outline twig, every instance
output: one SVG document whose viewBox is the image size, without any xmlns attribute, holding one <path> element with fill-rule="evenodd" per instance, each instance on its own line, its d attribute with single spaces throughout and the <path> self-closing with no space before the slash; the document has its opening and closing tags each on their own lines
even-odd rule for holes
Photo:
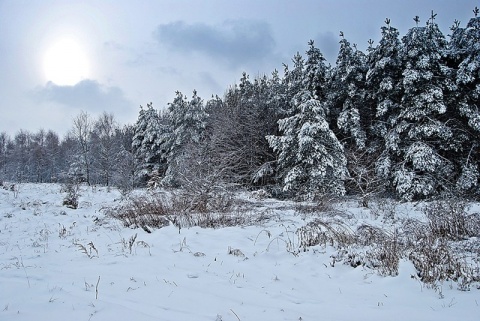
<svg viewBox="0 0 480 321">
<path fill-rule="evenodd" d="M 24 257 L 20 256 L 21 264 L 22 267 L 24 272 L 27 279 L 29 289 L 31 287 L 30 284 L 29 277 L 27 273 L 26 269 L 23 263 L 23 258 Z"/>
<path fill-rule="evenodd" d="M 238 320 L 238 321 L 242 321 L 241 320 L 238 316 L 233 310 L 234 309 L 230 309 L 231 312 L 235 315 Z"/>
<path fill-rule="evenodd" d="M 98 287 L 100 279 L 100 276 L 99 276 L 97 281 L 96 288 L 96 299 L 98 299 Z"/>
</svg>

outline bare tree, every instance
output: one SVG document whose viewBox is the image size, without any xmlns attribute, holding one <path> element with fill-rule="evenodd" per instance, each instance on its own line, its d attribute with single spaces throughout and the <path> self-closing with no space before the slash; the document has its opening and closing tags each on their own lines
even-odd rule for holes
<svg viewBox="0 0 480 321">
<path fill-rule="evenodd" d="M 7 133 L 5 132 L 1 132 L 0 135 L 0 181 L 1 181 L 7 177 L 7 172 L 8 156 L 7 158 L 8 152 L 8 145 L 11 140 Z"/>
<path fill-rule="evenodd" d="M 380 157 L 380 152 L 375 152 L 370 150 L 357 148 L 356 146 L 351 145 L 346 148 L 345 153 L 347 160 L 348 176 L 346 182 L 347 193 L 358 195 L 362 198 L 362 206 L 368 208 L 369 206 L 369 201 L 374 197 L 386 191 L 386 181 L 376 173 L 376 163 Z"/>
<path fill-rule="evenodd" d="M 60 155 L 61 151 L 60 146 L 60 140 L 58 134 L 51 130 L 46 133 L 45 139 L 46 161 L 46 173 L 45 173 L 48 182 L 57 182 L 61 169 L 60 164 Z"/>
<path fill-rule="evenodd" d="M 39 131 L 31 136 L 31 144 L 29 156 L 29 161 L 32 173 L 31 180 L 42 183 L 47 181 L 46 177 L 47 159 L 45 140 L 46 140 L 46 134 L 45 130 L 41 129 Z"/>
<path fill-rule="evenodd" d="M 93 151 L 92 155 L 94 167 L 94 171 L 98 173 L 98 178 L 103 185 L 110 186 L 112 183 L 112 179 L 115 168 L 115 158 L 118 153 L 119 147 L 115 139 L 115 134 L 118 127 L 117 123 L 114 118 L 114 115 L 104 112 L 95 122 L 93 125 L 92 137 L 91 138 L 93 143 L 92 150 Z"/>
<path fill-rule="evenodd" d="M 92 123 L 90 115 L 86 112 L 82 111 L 79 115 L 74 118 L 73 123 L 72 136 L 76 141 L 78 145 L 79 151 L 79 157 L 80 165 L 84 175 L 84 178 L 89 186 L 91 182 L 91 148 L 90 139 L 92 127 Z"/>
</svg>

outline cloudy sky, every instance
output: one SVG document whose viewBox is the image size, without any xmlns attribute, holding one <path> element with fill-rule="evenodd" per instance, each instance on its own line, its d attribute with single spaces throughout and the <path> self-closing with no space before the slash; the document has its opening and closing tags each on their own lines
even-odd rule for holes
<svg viewBox="0 0 480 321">
<path fill-rule="evenodd" d="M 447 35 L 454 20 L 459 19 L 463 27 L 473 15 L 472 9 L 479 4 L 477 0 L 224 0 L 140 0 L 136 1 L 116 0 L 107 1 L 97 0 L 68 1 L 38 0 L 0 0 L 0 130 L 13 135 L 21 129 L 34 132 L 40 129 L 52 129 L 62 135 L 70 129 L 73 117 L 84 110 L 94 117 L 104 111 L 113 113 L 121 124 L 135 123 L 140 106 L 152 102 L 155 108 L 162 108 L 172 101 L 177 89 L 190 97 L 194 88 L 205 101 L 213 94 L 223 95 L 226 88 L 237 81 L 245 70 L 252 78 L 282 68 L 282 62 L 288 63 L 297 51 L 305 53 L 309 39 L 313 39 L 330 63 L 334 64 L 338 48 L 339 31 L 343 31 L 348 40 L 364 50 L 369 39 L 379 41 L 380 29 L 387 16 L 403 35 L 415 24 L 412 17 L 419 15 L 423 25 L 434 9 L 441 29 Z"/>
</svg>

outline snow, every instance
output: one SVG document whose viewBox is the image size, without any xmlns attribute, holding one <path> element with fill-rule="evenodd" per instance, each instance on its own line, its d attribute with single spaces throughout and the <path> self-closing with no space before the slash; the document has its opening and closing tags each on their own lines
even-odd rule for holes
<svg viewBox="0 0 480 321">
<path fill-rule="evenodd" d="M 457 290 L 455 285 L 445 283 L 437 290 L 426 287 L 412 277 L 416 272 L 410 261 L 401 261 L 398 277 L 383 277 L 365 267 L 354 268 L 338 263 L 331 267 L 332 248 L 315 247 L 295 255 L 288 251 L 288 246 L 297 244 L 293 232 L 309 218 L 295 213 L 290 203 L 270 200 L 261 203 L 274 215 L 262 225 L 230 227 L 215 229 L 164 227 L 149 234 L 141 229 L 135 230 L 123 227 L 121 223 L 105 216 L 102 210 L 119 202 L 122 196 L 115 190 L 108 192 L 103 188 L 82 188 L 79 209 L 75 210 L 62 206 L 63 195 L 58 184 L 19 184 L 17 192 L 0 189 L 0 320 L 207 320 L 216 321 L 239 320 L 457 320 L 477 320 L 480 313 L 480 290 L 474 289 L 465 292 Z M 351 204 L 347 210 L 354 220 L 378 223 L 378 219 Z M 405 206 L 401 215 L 415 215 L 413 207 Z"/>
</svg>

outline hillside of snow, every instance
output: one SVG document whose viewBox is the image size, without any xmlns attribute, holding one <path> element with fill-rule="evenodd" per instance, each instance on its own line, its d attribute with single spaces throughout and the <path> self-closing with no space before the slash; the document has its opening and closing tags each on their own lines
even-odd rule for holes
<svg viewBox="0 0 480 321">
<path fill-rule="evenodd" d="M 375 270 L 363 265 L 354 268 L 347 264 L 331 262 L 337 250 L 329 246 L 313 246 L 304 251 L 298 249 L 299 241 L 295 231 L 322 214 L 300 214 L 292 203 L 271 200 L 255 201 L 261 213 L 267 213 L 263 219 L 254 224 L 213 229 L 196 227 L 178 229 L 172 225 L 148 233 L 142 229 L 130 229 L 104 213 L 122 201 L 119 191 L 102 188 L 82 187 L 78 210 L 61 205 L 65 195 L 57 184 L 18 184 L 15 191 L 0 189 L 0 320 L 139 320 L 225 321 L 268 320 L 464 320 L 480 320 L 480 290 L 473 286 L 467 291 L 459 291 L 456 283 L 449 281 L 430 287 L 421 282 L 412 263 L 404 258 L 400 262 L 398 276 L 381 276 Z M 358 226 L 361 222 L 380 226 L 389 224 L 353 203 L 343 202 L 346 223 Z M 404 204 L 397 208 L 399 217 L 420 216 L 413 204 Z"/>
</svg>

